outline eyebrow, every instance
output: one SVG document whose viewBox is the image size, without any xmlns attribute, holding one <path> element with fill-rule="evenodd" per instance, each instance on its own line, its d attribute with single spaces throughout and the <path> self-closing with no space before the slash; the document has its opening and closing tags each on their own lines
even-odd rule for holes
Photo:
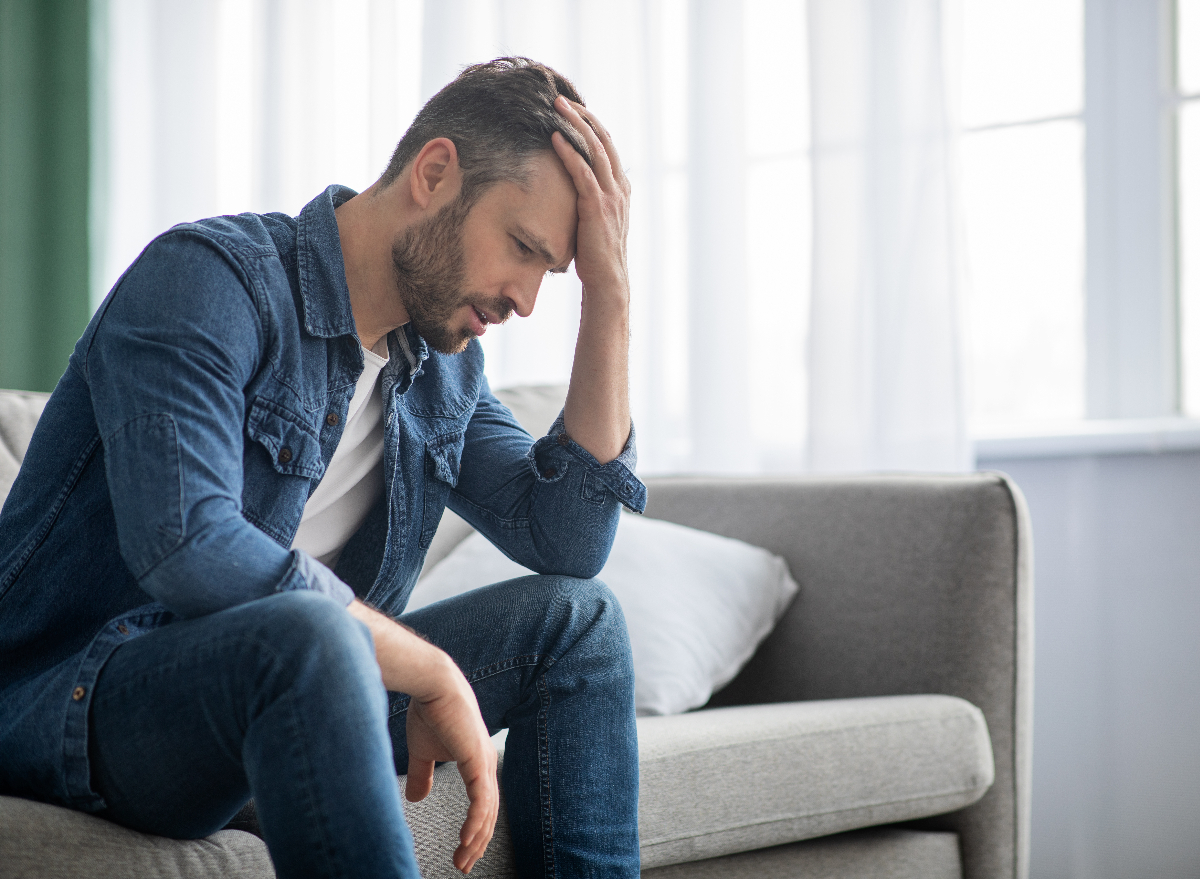
<svg viewBox="0 0 1200 879">
<path fill-rule="evenodd" d="M 546 242 L 540 237 L 534 234 L 518 223 L 515 228 L 515 232 L 524 239 L 527 245 L 533 250 L 551 267 L 549 271 L 557 273 L 567 272 L 567 265 L 563 264 L 552 255 Z"/>
</svg>

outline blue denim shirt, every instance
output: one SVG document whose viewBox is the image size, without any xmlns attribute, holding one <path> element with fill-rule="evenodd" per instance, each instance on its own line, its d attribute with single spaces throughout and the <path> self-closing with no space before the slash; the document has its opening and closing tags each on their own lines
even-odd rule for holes
<svg viewBox="0 0 1200 879">
<path fill-rule="evenodd" d="M 334 453 L 364 360 L 353 321 L 334 209 L 355 193 L 333 185 L 294 218 L 279 214 L 221 217 L 175 227 L 152 242 L 119 281 L 82 336 L 31 440 L 24 463 L 0 514 L 0 790 L 92 811 L 105 806 L 90 786 L 87 745 L 88 706 L 97 676 L 116 646 L 149 630 L 287 590 L 308 588 L 348 604 L 356 595 L 393 616 L 404 609 L 445 506 L 457 512 L 516 561 L 539 572 L 591 577 L 600 570 L 612 545 L 621 504 L 644 510 L 645 488 L 634 475 L 633 435 L 619 458 L 603 465 L 565 434 L 561 414 L 548 435 L 535 442 L 489 391 L 478 340 L 454 357 L 435 353 L 407 326 L 388 335 L 390 359 L 383 373 L 385 493 L 341 554 L 335 573 L 290 546 L 306 503 Z"/>
</svg>

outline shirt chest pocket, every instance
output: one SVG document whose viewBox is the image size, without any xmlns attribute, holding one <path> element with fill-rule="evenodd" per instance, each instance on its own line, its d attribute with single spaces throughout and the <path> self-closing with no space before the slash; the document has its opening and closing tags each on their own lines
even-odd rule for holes
<svg viewBox="0 0 1200 879">
<path fill-rule="evenodd" d="M 325 467 L 318 438 L 309 426 L 299 417 L 285 408 L 262 398 L 256 398 L 251 407 L 247 424 L 247 432 L 250 439 L 263 449 L 276 473 L 320 480 L 324 473 Z"/>
<path fill-rule="evenodd" d="M 432 438 L 426 442 L 423 519 L 419 544 L 421 549 L 428 548 L 436 532 L 451 489 L 457 485 L 465 436 L 462 432 Z"/>
</svg>

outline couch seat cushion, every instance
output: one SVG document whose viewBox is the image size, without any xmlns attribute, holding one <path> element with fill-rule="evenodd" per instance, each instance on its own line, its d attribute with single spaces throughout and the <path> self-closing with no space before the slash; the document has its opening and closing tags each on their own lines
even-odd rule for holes
<svg viewBox="0 0 1200 879">
<path fill-rule="evenodd" d="M 701 861 L 650 869 L 642 872 L 642 879 L 824 879 L 963 879 L 958 835 L 950 832 L 933 832 L 884 827 L 862 830 Z"/>
<path fill-rule="evenodd" d="M 0 505 L 1 507 L 17 474 L 35 426 L 50 395 L 41 393 L 0 390 Z"/>
<path fill-rule="evenodd" d="M 257 836 L 238 830 L 223 830 L 204 839 L 179 841 L 136 832 L 94 816 L 56 806 L 0 795 L 0 876 L 48 879 L 214 879 L 218 877 L 239 877 L 243 879 L 274 879 L 275 875 L 266 847 Z"/>
<path fill-rule="evenodd" d="M 785 703 L 716 709 L 677 716 L 640 718 L 638 722 L 641 776 L 640 827 L 643 868 L 687 862 L 952 811 L 973 803 L 987 791 L 994 777 L 993 756 L 985 720 L 978 708 L 961 699 L 937 694 Z"/>
<path fill-rule="evenodd" d="M 980 710 L 958 698 L 928 695 L 805 702 L 726 708 L 638 720 L 641 777 L 639 825 L 643 868 L 652 868 L 784 844 L 853 829 L 932 815 L 967 806 L 985 793 L 993 778 L 992 752 L 985 723 Z M 122 879 L 236 876 L 270 878 L 274 875 L 265 847 L 255 835 L 228 829 L 204 840 L 174 841 L 135 833 L 98 818 L 49 805 L 0 796 L 0 863 L 20 866 L 14 875 Z M 466 809 L 466 791 L 452 763 L 437 768 L 432 795 L 420 804 L 404 803 L 423 875 L 431 879 L 458 875 L 449 862 Z M 503 805 L 494 841 L 471 875 L 483 879 L 513 876 L 512 857 Z"/>
</svg>

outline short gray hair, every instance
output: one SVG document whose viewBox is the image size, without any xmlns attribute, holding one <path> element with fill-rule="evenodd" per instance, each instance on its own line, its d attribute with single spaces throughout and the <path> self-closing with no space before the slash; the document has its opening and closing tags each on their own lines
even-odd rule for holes
<svg viewBox="0 0 1200 879">
<path fill-rule="evenodd" d="M 591 152 L 585 140 L 553 105 L 559 94 L 582 105 L 584 101 L 569 79 L 547 66 L 521 56 L 500 58 L 465 68 L 455 79 L 439 91 L 420 111 L 396 148 L 380 181 L 386 186 L 395 181 L 429 141 L 445 136 L 455 144 L 463 177 L 461 197 L 469 206 L 492 184 L 503 181 L 523 182 L 527 162 L 533 154 L 553 149 L 550 138 L 556 130 L 591 164 Z"/>
</svg>

